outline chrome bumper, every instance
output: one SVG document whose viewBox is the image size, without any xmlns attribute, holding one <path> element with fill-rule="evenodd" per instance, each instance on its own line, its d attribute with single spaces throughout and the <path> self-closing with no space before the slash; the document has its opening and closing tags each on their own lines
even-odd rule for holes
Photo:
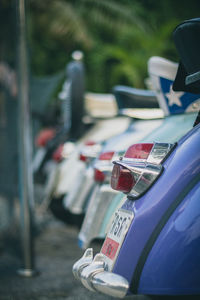
<svg viewBox="0 0 200 300">
<path fill-rule="evenodd" d="M 80 280 L 85 287 L 91 291 L 97 291 L 114 297 L 121 298 L 125 297 L 129 288 L 129 283 L 125 278 L 121 276 L 107 271 L 107 267 L 105 262 L 103 254 L 99 253 L 93 258 L 93 248 L 88 248 L 85 252 L 81 259 L 76 262 L 73 266 L 73 273 L 76 279 Z"/>
</svg>

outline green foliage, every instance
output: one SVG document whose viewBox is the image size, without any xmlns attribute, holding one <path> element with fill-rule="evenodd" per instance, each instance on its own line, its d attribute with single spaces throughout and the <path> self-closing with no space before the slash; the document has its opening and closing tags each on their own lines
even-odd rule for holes
<svg viewBox="0 0 200 300">
<path fill-rule="evenodd" d="M 112 86 L 118 84 L 123 84 L 137 87 L 144 88 L 144 80 L 147 76 L 147 62 L 150 57 L 156 55 L 166 57 L 175 61 L 178 59 L 176 53 L 175 48 L 171 40 L 171 32 L 177 23 L 172 20 L 164 25 L 158 30 L 149 29 L 148 31 L 143 31 L 133 26 L 130 27 L 128 31 L 124 31 L 118 39 L 118 43 L 114 44 L 99 44 L 89 56 L 90 60 L 88 62 L 89 73 L 95 75 L 89 80 L 94 90 L 103 89 L 109 91 Z"/>
<path fill-rule="evenodd" d="M 87 78 L 87 88 L 92 91 L 103 92 L 110 91 L 113 86 L 117 84 L 124 84 L 137 87 L 144 87 L 144 80 L 147 75 L 147 61 L 151 56 L 158 55 L 175 61 L 179 60 L 172 40 L 172 32 L 176 25 L 185 19 L 196 17 L 200 7 L 199 0 L 193 0 L 188 1 L 168 0 L 163 1 L 151 0 L 63 0 L 32 0 L 30 3 L 30 35 L 31 62 L 33 72 L 38 75 L 51 74 L 63 69 L 70 60 L 72 51 L 76 49 L 80 49 L 84 52 Z"/>
</svg>

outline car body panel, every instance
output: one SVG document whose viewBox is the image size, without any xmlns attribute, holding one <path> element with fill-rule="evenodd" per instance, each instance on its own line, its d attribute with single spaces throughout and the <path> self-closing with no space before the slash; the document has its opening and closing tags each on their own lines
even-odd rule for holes
<svg viewBox="0 0 200 300">
<path fill-rule="evenodd" d="M 168 220 L 152 248 L 145 263 L 140 279 L 138 290 L 138 293 L 153 294 L 172 294 L 179 294 L 184 292 L 186 294 L 198 294 L 200 291 L 200 278 L 199 274 L 200 266 L 200 218 L 199 214 L 200 210 L 200 182 L 198 182 L 187 195 Z M 163 249 L 165 253 L 163 256 Z"/>
<path fill-rule="evenodd" d="M 171 143 L 176 142 L 185 134 L 192 128 L 197 115 L 197 111 L 193 113 L 181 114 L 167 116 L 161 126 L 154 130 L 151 134 L 147 135 L 144 139 L 141 140 L 141 142 L 154 142 L 154 141 L 158 142 L 162 142 Z"/>
<path fill-rule="evenodd" d="M 114 195 L 114 197 L 110 203 L 107 209 L 103 219 L 102 224 L 100 228 L 99 232 L 97 232 L 97 236 L 94 238 L 100 238 L 104 239 L 108 230 L 108 228 L 113 219 L 114 213 L 117 209 L 119 207 L 124 203 L 126 199 L 126 195 L 125 195 L 119 191 L 115 197 Z"/>
<path fill-rule="evenodd" d="M 128 233 L 122 246 L 114 267 L 113 272 L 119 274 L 127 279 L 131 284 L 131 292 L 137 292 L 137 278 L 136 269 L 141 258 L 141 254 L 147 243 L 151 235 L 167 210 L 179 195 L 184 187 L 188 185 L 194 177 L 200 174 L 200 157 L 199 155 L 200 145 L 199 141 L 200 137 L 200 126 L 197 126 L 180 140 L 177 147 L 163 164 L 164 170 L 162 174 L 147 193 L 136 201 L 127 200 L 122 207 L 124 210 L 133 210 L 135 217 L 129 229 Z"/>
<path fill-rule="evenodd" d="M 56 187 L 55 186 L 54 195 L 56 197 L 60 197 L 61 195 L 65 195 L 73 186 L 74 188 L 74 179 L 77 178 L 78 174 L 79 174 L 85 170 L 85 164 L 81 161 L 79 159 L 79 147 L 80 146 L 76 147 L 72 154 L 66 159 L 58 165 L 58 183 Z M 69 174 L 69 169 L 70 171 L 70 177 Z"/>
<path fill-rule="evenodd" d="M 93 128 L 88 131 L 77 143 L 77 145 L 70 157 L 66 159 L 58 166 L 59 171 L 59 176 L 58 183 L 56 187 L 54 192 L 54 196 L 57 197 L 64 195 L 72 191 L 76 186 L 76 179 L 79 174 L 84 174 L 86 166 L 83 162 L 79 160 L 79 154 L 82 147 L 85 141 L 91 140 L 97 143 L 100 143 L 106 139 L 111 137 L 116 134 L 124 131 L 128 127 L 130 122 L 130 118 L 124 116 L 120 117 L 113 118 L 106 120 L 100 120 L 95 124 Z"/>
<path fill-rule="evenodd" d="M 162 119 L 144 120 L 137 120 L 133 121 L 127 129 L 127 130 L 120 134 L 114 136 L 106 141 L 104 144 L 102 151 L 103 152 L 116 151 L 114 152 L 124 151 L 133 143 L 134 143 L 142 139 L 155 130 L 161 126 L 163 125 L 164 119 L 160 118 Z"/>
<path fill-rule="evenodd" d="M 117 193 L 117 191 L 111 191 L 111 189 L 110 184 L 105 184 L 103 185 L 96 185 L 94 189 L 90 198 L 90 202 L 89 202 L 85 217 L 80 231 L 78 239 L 79 239 L 79 246 L 85 250 L 88 246 L 90 241 L 97 236 L 98 229 L 101 225 L 103 218 L 107 208 L 107 202 L 110 203 L 110 202 Z M 101 210 L 97 210 L 96 207 L 99 207 L 99 202 L 101 202 Z M 88 214 L 89 211 L 89 216 Z"/>
<path fill-rule="evenodd" d="M 93 169 L 91 165 L 88 165 L 84 170 L 84 172 L 79 172 L 81 173 L 77 174 L 76 181 L 76 186 L 69 193 L 64 196 L 63 203 L 64 207 L 74 214 L 82 214 L 85 210 L 85 206 L 87 205 L 86 201 L 90 194 L 92 189 L 93 188 L 95 183 L 93 177 Z"/>
</svg>

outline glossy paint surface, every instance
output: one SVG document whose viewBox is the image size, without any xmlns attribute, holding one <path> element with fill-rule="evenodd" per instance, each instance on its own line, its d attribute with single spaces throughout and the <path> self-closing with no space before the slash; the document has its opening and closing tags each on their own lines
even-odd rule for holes
<svg viewBox="0 0 200 300">
<path fill-rule="evenodd" d="M 115 196 L 117 192 L 111 189 L 110 184 L 105 184 L 103 185 L 96 185 L 94 189 L 90 198 L 90 199 L 84 220 L 83 224 L 82 224 L 78 239 L 79 239 L 79 244 L 81 248 L 86 249 L 89 245 L 92 240 L 93 239 L 97 237 L 97 234 L 102 222 L 103 217 L 102 217 L 106 212 L 108 206 L 109 206 L 110 202 Z"/>
<path fill-rule="evenodd" d="M 166 211 L 179 195 L 184 187 L 198 174 L 200 173 L 200 125 L 198 125 L 179 141 L 177 146 L 172 153 L 164 163 L 164 171 L 157 181 L 144 196 L 135 201 L 127 200 L 122 207 L 125 209 L 134 211 L 135 217 L 129 230 L 121 249 L 115 265 L 113 271 L 123 276 L 131 283 L 134 272 L 142 251 L 153 231 L 156 227 L 158 223 L 162 218 Z"/>
<path fill-rule="evenodd" d="M 143 271 L 141 275 L 138 293 L 151 293 L 172 294 L 170 293 L 180 294 L 184 292 L 186 294 L 200 294 L 200 181 L 187 195 L 184 200 L 175 211 L 170 218 L 160 234 L 153 247 L 144 266 Z"/>
<path fill-rule="evenodd" d="M 150 142 L 154 141 L 161 142 L 167 142 L 171 143 L 176 142 L 188 131 L 191 129 L 194 123 L 197 113 L 189 113 L 187 114 L 177 115 L 173 115 L 165 118 L 161 125 L 153 130 L 152 132 L 144 137 L 141 142 Z M 113 199 L 113 203 L 111 203 L 111 208 L 108 208 L 106 215 L 104 218 L 100 232 L 97 237 L 102 237 L 105 229 L 108 225 L 110 219 L 113 213 L 116 209 L 119 203 L 119 202 Z M 176 131 L 173 129 L 176 128 Z M 105 234 L 104 232 L 104 236 L 105 238 Z"/>
<path fill-rule="evenodd" d="M 115 197 L 112 200 L 109 206 L 106 211 L 105 215 L 104 216 L 103 222 L 99 232 L 97 236 L 100 238 L 105 238 L 105 236 L 107 232 L 109 225 L 110 223 L 111 225 L 112 216 L 113 218 L 114 213 L 119 206 L 120 208 L 125 201 L 126 200 L 126 196 L 122 193 L 117 193 Z"/>
<path fill-rule="evenodd" d="M 142 138 L 141 142 L 160 142 L 171 143 L 176 142 L 193 127 L 194 122 L 197 115 L 197 112 L 193 113 L 191 113 L 176 115 L 171 115 L 165 118 L 163 124 L 159 127 L 157 128 L 148 135 L 143 139 Z"/>
<path fill-rule="evenodd" d="M 74 189 L 72 189 L 71 193 L 65 196 L 64 201 L 64 207 L 68 209 L 71 212 L 75 214 L 79 214 L 83 213 L 86 205 L 87 199 L 88 198 L 90 193 L 93 188 L 95 183 L 93 177 L 93 169 L 92 165 L 90 165 L 85 167 L 85 168 L 86 169 L 79 173 L 76 179 L 77 180 L 73 182 Z"/>
</svg>

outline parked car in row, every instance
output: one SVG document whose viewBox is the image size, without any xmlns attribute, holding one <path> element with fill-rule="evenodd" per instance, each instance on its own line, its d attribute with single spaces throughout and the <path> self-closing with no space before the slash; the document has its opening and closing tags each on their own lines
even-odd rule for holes
<svg viewBox="0 0 200 300">
<path fill-rule="evenodd" d="M 127 149 L 124 156 L 114 162 L 111 180 L 111 185 L 114 190 L 122 192 L 127 196 L 121 207 L 117 209 L 100 252 L 93 257 L 93 250 L 88 248 L 81 259 L 76 262 L 73 267 L 74 276 L 81 281 L 84 286 L 90 290 L 104 293 L 116 297 L 122 298 L 129 294 L 166 295 L 200 295 L 200 233 L 199 218 L 200 204 L 199 200 L 200 194 L 200 119 L 198 115 L 194 121 L 194 126 L 179 139 L 170 141 L 163 136 L 161 141 L 149 141 L 134 144 Z M 200 32 L 200 18 L 182 22 L 174 31 L 174 40 L 181 59 L 176 78 L 173 84 L 180 97 L 173 98 L 164 96 L 170 112 L 174 108 L 178 113 L 180 108 L 193 107 L 193 103 L 188 103 L 183 92 L 200 93 L 199 72 L 200 67 L 199 56 L 200 44 L 197 39 Z M 173 126 L 174 131 L 167 135 L 177 134 L 179 124 Z M 199 103 L 197 94 L 195 106 Z M 173 86 L 167 94 L 171 95 Z M 179 102 L 182 96 L 183 103 Z M 160 79 L 161 85 L 164 80 Z"/>
<path fill-rule="evenodd" d="M 118 116 L 120 117 L 111 118 L 97 121 L 95 125 L 89 130 L 83 136 L 76 144 L 73 150 L 69 156 L 63 159 L 63 161 L 57 166 L 56 173 L 56 180 L 54 183 L 53 189 L 50 188 L 48 194 L 48 201 L 49 207 L 51 211 L 56 218 L 60 219 L 66 223 L 78 225 L 82 223 L 83 215 L 81 212 L 77 214 L 73 214 L 65 209 L 64 210 L 63 201 L 64 197 L 70 197 L 67 199 L 73 198 L 75 193 L 79 191 L 83 178 L 86 173 L 89 175 L 86 171 L 88 164 L 87 162 L 80 159 L 80 155 L 81 151 L 87 151 L 88 157 L 92 161 L 100 151 L 104 140 L 105 139 L 110 137 L 118 132 L 123 132 L 128 126 L 130 122 L 129 118 L 125 116 Z"/>
<path fill-rule="evenodd" d="M 120 104 L 121 98 L 117 100 L 119 116 L 112 119 L 98 121 L 96 128 L 95 126 L 89 131 L 84 136 L 77 144 L 77 146 L 72 155 L 69 159 L 63 161 L 59 167 L 58 183 L 55 189 L 50 202 L 50 208 L 54 215 L 62 220 L 66 223 L 70 223 L 80 224 L 84 216 L 88 198 L 92 192 L 95 182 L 93 178 L 93 164 L 98 154 L 107 146 L 115 143 L 115 147 L 122 148 L 122 142 L 116 144 L 116 140 L 120 141 L 120 137 L 126 132 L 126 135 L 133 136 L 133 135 L 137 138 L 144 136 L 160 124 L 163 114 L 161 110 L 159 109 L 155 92 L 124 87 L 115 87 L 117 94 L 119 89 L 120 97 L 124 93 L 126 96 L 122 104 Z M 130 112 L 131 102 L 134 108 L 137 102 L 137 108 L 136 112 L 132 112 L 132 116 L 136 113 L 136 118 L 130 117 Z M 125 137 L 123 149 L 125 149 L 131 143 L 130 139 L 126 138 Z M 138 107 L 145 105 L 145 113 L 142 109 L 138 109 Z M 129 108 L 128 113 L 123 110 Z M 139 120 L 149 118 L 149 120 Z M 84 146 L 83 141 L 87 141 Z"/>
</svg>

